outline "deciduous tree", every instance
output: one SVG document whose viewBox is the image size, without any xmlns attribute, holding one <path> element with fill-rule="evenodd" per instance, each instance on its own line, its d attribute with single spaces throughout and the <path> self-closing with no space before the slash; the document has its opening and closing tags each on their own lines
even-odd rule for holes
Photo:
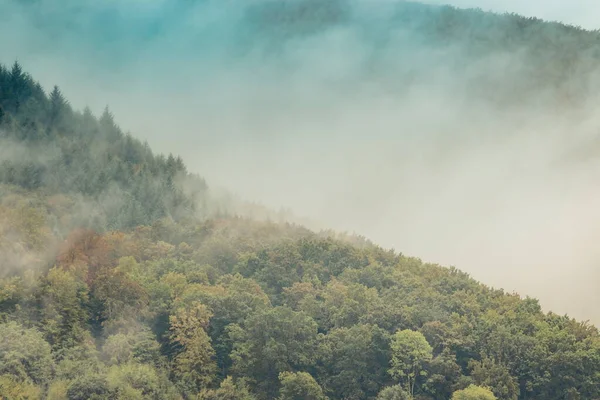
<svg viewBox="0 0 600 400">
<path fill-rule="evenodd" d="M 432 359 L 432 349 L 424 336 L 420 332 L 409 330 L 403 330 L 395 333 L 392 337 L 391 346 L 392 352 L 391 367 L 389 371 L 392 377 L 402 380 L 405 388 L 412 397 L 416 382 L 419 378 L 426 375 L 425 364 Z"/>
</svg>

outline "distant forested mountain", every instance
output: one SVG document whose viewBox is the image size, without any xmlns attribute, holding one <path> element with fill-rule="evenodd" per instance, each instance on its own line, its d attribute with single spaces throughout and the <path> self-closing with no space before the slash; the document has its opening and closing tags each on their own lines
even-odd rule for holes
<svg viewBox="0 0 600 400">
<path fill-rule="evenodd" d="M 600 60 L 600 32 L 513 14 L 498 14 L 478 10 L 425 4 L 409 1 L 327 0 L 283 0 L 233 1 L 226 4 L 208 1 L 175 0 L 158 4 L 131 18 L 127 4 L 120 8 L 113 2 L 106 3 L 53 0 L 6 0 L 7 15 L 24 16 L 41 32 L 53 37 L 82 36 L 90 46 L 97 46 L 104 51 L 94 53 L 99 62 L 109 63 L 116 56 L 125 64 L 134 60 L 137 53 L 126 45 L 143 47 L 162 37 L 174 40 L 182 21 L 190 25 L 197 19 L 197 31 L 186 25 L 186 32 L 194 35 L 191 39 L 183 38 L 179 54 L 177 45 L 162 49 L 168 55 L 186 57 L 190 53 L 213 54 L 213 47 L 229 55 L 231 63 L 246 55 L 277 56 L 291 43 L 333 32 L 350 32 L 360 45 L 365 45 L 366 58 L 361 71 L 375 79 L 392 79 L 407 83 L 419 76 L 431 77 L 440 66 L 464 73 L 473 73 L 468 89 L 505 105 L 560 98 L 561 104 L 581 104 L 586 97 L 595 95 L 598 83 L 598 64 Z M 228 26 L 218 26 L 215 18 L 222 18 Z M 390 76 L 392 66 L 397 75 Z M 481 69 L 482 59 L 488 63 Z M 202 15 L 210 15 L 206 21 Z"/>
<path fill-rule="evenodd" d="M 485 12 L 479 9 L 461 9 L 451 6 L 437 6 L 408 1 L 377 2 L 334 0 L 319 1 L 305 0 L 291 0 L 285 1 L 267 0 L 248 7 L 243 26 L 253 35 L 258 34 L 267 44 L 264 49 L 270 51 L 277 49 L 286 41 L 323 33 L 331 29 L 350 30 L 369 46 L 370 55 L 364 69 L 376 79 L 381 72 L 389 80 L 389 59 L 400 60 L 394 80 L 401 81 L 431 74 L 442 62 L 444 67 L 457 72 L 474 71 L 467 90 L 506 106 L 521 105 L 525 102 L 558 101 L 562 105 L 580 106 L 589 96 L 594 96 L 598 83 L 600 60 L 600 32 L 510 13 L 500 14 Z M 256 37 L 252 36 L 251 46 L 256 46 Z M 482 68 L 481 60 L 491 61 Z M 423 59 L 423 54 L 438 56 Z"/>
</svg>

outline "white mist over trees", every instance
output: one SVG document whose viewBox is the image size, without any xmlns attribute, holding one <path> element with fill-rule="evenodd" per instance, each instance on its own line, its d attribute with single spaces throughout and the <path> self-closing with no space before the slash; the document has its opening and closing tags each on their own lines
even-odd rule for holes
<svg viewBox="0 0 600 400">
<path fill-rule="evenodd" d="M 0 348 L 0 396 L 63 399 L 94 398 L 310 398 L 527 399 L 597 398 L 600 363 L 600 337 L 596 327 L 546 309 L 594 319 L 597 291 L 597 153 L 598 33 L 528 18 L 404 2 L 290 0 L 222 3 L 215 1 L 110 2 L 35 0 L 2 2 L 0 32 L 24 32 L 18 36 L 0 35 L 8 63 L 0 69 L 0 328 L 9 339 Z M 237 214 L 296 221 L 292 216 L 249 204 L 213 188 L 216 182 L 274 207 L 285 205 L 317 222 L 312 226 L 354 230 L 403 253 L 385 250 L 362 238 L 231 216 Z M 523 297 L 482 285 L 457 269 L 426 263 L 405 254 L 460 267 L 490 285 L 519 290 Z M 23 336 L 35 352 L 16 339 Z"/>
<path fill-rule="evenodd" d="M 596 33 L 530 19 L 401 2 L 327 1 L 295 5 L 299 1 L 234 3 L 174 1 L 143 5 L 133 2 L 59 4 L 53 0 L 41 0 L 27 6 L 5 5 L 12 17 L 4 29 L 24 32 L 19 38 L 3 34 L 8 49 L 2 56 L 22 59 L 43 82 L 59 83 L 75 104 L 88 105 L 99 114 L 108 102 L 123 126 L 139 134 L 155 148 L 182 155 L 192 171 L 247 198 L 275 208 L 286 207 L 327 227 L 357 232 L 387 246 L 437 262 L 455 265 L 494 285 L 540 297 L 546 307 L 597 321 L 599 256 L 593 247 L 599 232 L 600 213 L 594 211 L 598 165 L 589 155 L 596 147 L 597 118 L 594 112 L 598 90 Z M 72 12 L 74 29 L 63 27 Z M 39 24 L 45 14 L 57 17 Z"/>
</svg>

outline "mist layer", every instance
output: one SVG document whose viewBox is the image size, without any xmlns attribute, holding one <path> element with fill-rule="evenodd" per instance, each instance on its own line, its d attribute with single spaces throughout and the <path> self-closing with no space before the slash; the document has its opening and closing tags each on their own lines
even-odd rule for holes
<svg viewBox="0 0 600 400">
<path fill-rule="evenodd" d="M 432 262 L 456 266 L 489 285 L 540 298 L 544 308 L 598 322 L 599 282 L 597 240 L 600 233 L 600 212 L 594 207 L 600 194 L 594 146 L 598 123 L 594 114 L 597 70 L 583 61 L 564 72 L 560 64 L 569 56 L 557 50 L 545 63 L 532 56 L 537 36 L 516 36 L 511 45 L 501 45 L 510 30 L 473 11 L 469 28 L 483 35 L 452 35 L 437 23 L 447 9 L 408 3 L 352 1 L 305 2 L 280 2 L 201 1 L 107 2 L 46 0 L 23 2 L 4 0 L 0 6 L 0 62 L 19 61 L 47 86 L 56 83 L 78 108 L 88 105 L 97 113 L 108 103 L 120 124 L 161 152 L 179 153 L 193 171 L 248 198 L 273 207 L 285 206 L 325 227 L 358 232 L 383 245 Z M 556 40 L 567 46 L 572 37 L 556 26 Z"/>
</svg>

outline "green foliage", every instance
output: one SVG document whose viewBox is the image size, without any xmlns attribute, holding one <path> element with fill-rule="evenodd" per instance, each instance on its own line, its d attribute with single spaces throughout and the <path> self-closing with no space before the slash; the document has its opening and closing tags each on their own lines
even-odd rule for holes
<svg viewBox="0 0 600 400">
<path fill-rule="evenodd" d="M 132 228 L 137 225 L 148 224 L 167 215 L 177 218 L 203 212 L 200 207 L 207 198 L 207 186 L 202 178 L 188 173 L 181 159 L 171 155 L 167 157 L 154 155 L 147 145 L 122 132 L 107 107 L 98 119 L 87 109 L 82 113 L 73 111 L 58 87 L 54 87 L 48 97 L 41 88 L 16 62 L 10 70 L 0 65 L 0 87 L 8 86 L 11 90 L 0 90 L 0 107 L 3 111 L 0 123 L 0 138 L 10 142 L 20 142 L 29 146 L 37 146 L 44 157 L 32 157 L 5 160 L 0 172 L 0 183 L 13 184 L 29 189 L 42 189 L 55 193 L 77 193 L 88 197 L 91 204 L 109 196 L 112 201 L 110 207 L 101 207 L 98 203 L 95 208 L 104 211 L 95 219 L 88 219 L 85 223 L 98 229 L 114 228 Z"/>
<path fill-rule="evenodd" d="M 158 367 L 163 366 L 164 360 L 160 350 L 160 345 L 151 331 L 147 330 L 130 333 L 119 333 L 108 337 L 105 342 L 102 348 L 102 355 L 107 365 L 119 365 L 134 362 L 149 364 Z"/>
<path fill-rule="evenodd" d="M 474 385 L 470 385 L 468 388 L 461 390 L 456 391 L 452 396 L 452 400 L 496 400 L 496 398 L 490 390 L 486 388 Z"/>
<path fill-rule="evenodd" d="M 69 400 L 91 400 L 112 399 L 116 399 L 115 393 L 111 389 L 105 375 L 87 373 L 71 382 L 67 389 L 67 396 Z"/>
<path fill-rule="evenodd" d="M 185 388 L 191 390 L 198 390 L 209 385 L 214 380 L 216 371 L 215 355 L 209 336 L 202 330 L 197 334 L 193 336 L 187 343 L 184 350 L 175 356 L 172 367 L 174 378 Z"/>
<path fill-rule="evenodd" d="M 400 385 L 392 385 L 394 386 L 389 386 L 380 391 L 377 396 L 376 400 L 410 400 L 410 396 L 406 390 Z"/>
<path fill-rule="evenodd" d="M 128 315 L 138 315 L 144 311 L 149 301 L 147 293 L 139 283 L 131 279 L 124 273 L 117 269 L 106 269 L 99 272 L 92 287 L 93 293 L 98 305 L 97 318 L 114 330 L 118 329 Z M 112 326 L 108 324 L 117 325 Z"/>
<path fill-rule="evenodd" d="M 240 380 L 234 381 L 232 377 L 228 377 L 222 381 L 219 388 L 215 389 L 204 389 L 197 395 L 198 400 L 255 400 L 256 396 L 252 395 L 244 381 Z"/>
<path fill-rule="evenodd" d="M 149 365 L 134 363 L 125 364 L 112 366 L 108 371 L 107 376 L 108 385 L 118 398 L 134 399 L 175 399 L 179 397 L 166 377 L 159 374 L 156 369 Z"/>
<path fill-rule="evenodd" d="M 65 380 L 54 380 L 51 384 L 48 389 L 47 396 L 47 400 L 68 400 L 68 392 L 69 382 Z"/>
<path fill-rule="evenodd" d="M 323 376 L 323 385 L 327 393 L 337 397 L 346 398 L 366 398 L 375 396 L 379 391 L 382 383 L 386 381 L 386 367 L 390 362 L 389 334 L 375 325 L 356 325 L 349 328 L 337 328 L 320 337 L 319 344 L 319 376 Z"/>
<path fill-rule="evenodd" d="M 231 356 L 233 363 L 232 371 L 238 376 L 249 377 L 259 392 L 265 396 L 274 396 L 274 392 L 277 387 L 279 373 L 310 366 L 314 364 L 317 344 L 317 325 L 310 317 L 301 312 L 296 312 L 286 307 L 277 307 L 264 311 L 260 311 L 250 317 L 241 325 L 232 325 L 229 329 L 229 335 L 233 343 L 233 349 Z"/>
<path fill-rule="evenodd" d="M 0 399 L 30 400 L 42 399 L 42 390 L 38 387 L 27 381 L 17 381 L 14 376 L 6 374 L 8 375 L 0 375 Z"/>
<path fill-rule="evenodd" d="M 56 379 L 68 381 L 73 380 L 87 373 L 100 373 L 103 369 L 103 365 L 99 359 L 97 350 L 93 339 L 91 335 L 87 339 L 75 346 L 55 351 L 54 356 L 59 360 L 56 367 Z"/>
<path fill-rule="evenodd" d="M 471 375 L 477 385 L 488 387 L 492 390 L 495 396 L 501 399 L 512 400 L 517 400 L 519 393 L 519 389 L 517 381 L 510 373 L 509 369 L 489 358 L 485 358 L 479 362 L 474 360 L 470 362 L 470 366 L 472 369 Z"/>
<path fill-rule="evenodd" d="M 392 337 L 391 346 L 392 353 L 390 373 L 392 377 L 404 380 L 406 390 L 413 396 L 416 381 L 422 376 L 426 376 L 427 372 L 425 368 L 427 362 L 431 360 L 432 356 L 432 349 L 422 333 L 416 331 L 406 330 L 396 332 Z"/>
<path fill-rule="evenodd" d="M 98 120 L 89 110 L 73 111 L 57 87 L 48 95 L 16 64 L 9 69 L 0 66 L 0 140 L 50 154 L 43 163 L 36 157 L 13 158 L 0 168 L 0 396 L 8 398 L 87 399 L 177 399 L 234 400 L 275 399 L 408 399 L 433 400 L 462 399 L 551 400 L 600 398 L 600 337 L 597 327 L 543 311 L 537 301 L 486 287 L 459 270 L 434 265 L 380 248 L 360 237 L 312 232 L 302 227 L 236 218 L 200 219 L 205 215 L 193 206 L 206 194 L 202 182 L 188 174 L 180 158 L 153 155 L 149 148 L 119 130 L 108 108 Z M 436 29 L 452 31 L 446 23 L 458 15 L 452 8 L 430 17 L 441 23 Z M 539 23 L 506 16 L 504 22 L 524 24 L 525 39 Z M 462 32 L 464 21 L 454 26 Z M 100 211 L 98 200 L 108 206 Z"/>
<path fill-rule="evenodd" d="M 436 356 L 429 362 L 427 367 L 428 373 L 426 379 L 423 384 L 422 389 L 424 392 L 430 395 L 435 399 L 446 399 L 450 397 L 454 388 L 460 386 L 460 382 L 463 377 L 461 368 L 457 363 L 457 358 L 455 354 L 449 350 L 444 350 L 442 353 Z"/>
<path fill-rule="evenodd" d="M 173 342 L 182 348 L 175 356 L 172 365 L 172 372 L 175 378 L 185 390 L 198 391 L 212 383 L 215 378 L 216 369 L 215 354 L 211 344 L 211 340 L 206 331 L 212 314 L 208 311 L 207 307 L 199 303 L 195 303 L 190 309 L 180 309 L 170 317 L 170 322 Z"/>
<path fill-rule="evenodd" d="M 221 371 L 231 366 L 230 354 L 232 350 L 232 343 L 227 332 L 227 327 L 232 324 L 241 324 L 245 318 L 259 310 L 265 310 L 271 306 L 269 298 L 254 280 L 243 278 L 240 274 L 234 275 L 225 275 L 218 279 L 215 285 L 208 285 L 191 283 L 183 289 L 177 299 L 176 304 L 191 304 L 198 301 L 207 305 L 213 315 L 208 328 L 208 332 L 213 342 L 217 358 L 217 363 Z M 170 285 L 172 289 L 175 285 Z"/>
<path fill-rule="evenodd" d="M 49 271 L 45 278 L 39 301 L 43 304 L 41 327 L 48 341 L 56 348 L 69 347 L 75 345 L 85 337 L 88 330 L 87 324 L 89 317 L 86 307 L 88 300 L 88 289 L 84 282 L 79 279 L 72 273 L 55 267 Z"/>
<path fill-rule="evenodd" d="M 327 398 L 323 393 L 322 389 L 310 374 L 305 372 L 299 372 L 295 373 L 287 372 L 283 372 L 279 374 L 279 379 L 281 383 L 281 387 L 279 391 L 279 400 L 326 400 Z"/>
<path fill-rule="evenodd" d="M 336 279 L 332 279 L 323 290 L 321 294 L 324 300 L 322 307 L 320 322 L 320 326 L 326 330 L 339 327 L 350 327 L 357 324 L 364 323 L 376 323 L 385 324 L 385 313 L 384 306 L 380 298 L 376 289 L 367 287 L 361 284 L 353 283 L 344 284 Z"/>
<path fill-rule="evenodd" d="M 31 328 L 26 328 L 14 322 L 10 322 L 0 324 L 0 365 L 0 375 L 10 375 L 21 381 L 27 381 L 29 380 L 38 385 L 45 385 L 51 380 L 54 372 L 54 363 L 51 354 L 51 347 L 44 339 L 42 335 L 38 330 Z"/>
<path fill-rule="evenodd" d="M 159 251 L 148 259 L 140 249 L 154 246 L 175 249 L 178 245 L 167 243 L 149 227 L 132 232 L 85 236 L 76 245 L 73 260 L 46 271 L 36 278 L 3 279 L 7 319 L 41 316 L 39 331 L 10 322 L 0 325 L 13 340 L 4 341 L 0 347 L 10 345 L 12 362 L 1 364 L 19 385 L 35 384 L 47 397 L 86 396 L 141 398 L 147 393 L 208 399 L 263 399 L 280 397 L 280 373 L 308 372 L 330 399 L 401 396 L 399 389 L 424 399 L 445 400 L 457 389 L 473 384 L 488 386 L 497 398 L 561 399 L 567 396 L 585 398 L 598 397 L 597 374 L 600 369 L 598 329 L 565 317 L 542 313 L 536 303 L 481 286 L 462 273 L 399 256 L 392 257 L 373 245 L 364 244 L 351 252 L 331 239 L 305 232 L 306 238 L 286 239 L 285 250 L 274 238 L 267 246 L 271 254 L 283 249 L 286 258 L 294 245 L 299 262 L 314 267 L 303 269 L 298 281 L 274 291 L 251 272 L 247 278 L 191 260 L 204 258 L 202 243 L 213 237 L 211 246 L 222 240 L 229 242 L 239 265 L 264 248 L 245 241 L 253 232 L 245 219 L 216 224 L 212 220 L 192 228 L 176 225 L 170 227 L 174 239 L 187 232 L 190 247 L 202 250 L 181 253 Z M 463 291 L 461 314 L 446 309 L 446 300 L 455 298 L 457 288 Z M 351 263 L 336 276 L 323 265 L 338 267 L 336 259 Z M 257 235 L 264 235 L 275 226 L 256 224 Z M 94 274 L 78 264 L 78 259 L 99 267 Z M 246 235 L 230 235 L 236 223 Z M 33 341 L 38 344 L 22 346 L 23 337 Z M 99 326 L 93 323 L 95 315 L 104 318 Z M 36 361 L 46 365 L 38 371 Z M 30 352 L 36 345 L 43 351 Z M 365 258 L 372 263 L 363 267 Z"/>
</svg>

